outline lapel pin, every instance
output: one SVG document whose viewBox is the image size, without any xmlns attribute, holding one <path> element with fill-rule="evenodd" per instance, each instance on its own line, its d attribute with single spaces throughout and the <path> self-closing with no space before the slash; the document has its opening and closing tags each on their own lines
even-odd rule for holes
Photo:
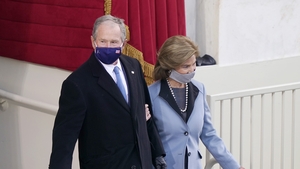
<svg viewBox="0 0 300 169">
<path fill-rule="evenodd" d="M 131 71 L 132 74 L 134 74 L 134 71 Z"/>
</svg>

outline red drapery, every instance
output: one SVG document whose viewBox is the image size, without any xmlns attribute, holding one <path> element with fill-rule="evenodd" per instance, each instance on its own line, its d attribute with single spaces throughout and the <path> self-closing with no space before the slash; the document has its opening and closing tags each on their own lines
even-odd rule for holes
<svg viewBox="0 0 300 169">
<path fill-rule="evenodd" d="M 151 77 L 154 64 L 156 60 L 156 53 L 166 39 L 173 35 L 185 35 L 185 27 L 184 0 L 91 0 L 87 1 L 77 0 L 50 0 L 1 0 L 0 5 L 0 56 L 8 57 L 48 66 L 52 66 L 68 70 L 74 70 L 88 58 L 92 51 L 90 39 L 93 24 L 96 18 L 105 14 L 111 14 L 124 19 L 129 31 L 128 44 L 123 52 L 129 56 L 137 58 L 142 64 L 147 82 L 151 84 Z"/>
<path fill-rule="evenodd" d="M 90 39 L 93 24 L 96 18 L 104 14 L 104 1 L 94 0 L 85 1 L 79 0 L 1 0 L 0 5 L 0 56 L 8 57 L 16 59 L 44 65 L 48 66 L 52 66 L 68 70 L 74 70 L 86 60 L 90 55 L 92 51 Z"/>
</svg>

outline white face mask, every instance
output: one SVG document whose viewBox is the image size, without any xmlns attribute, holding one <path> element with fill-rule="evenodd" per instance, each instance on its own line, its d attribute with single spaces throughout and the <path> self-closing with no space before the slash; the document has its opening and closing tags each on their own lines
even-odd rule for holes
<svg viewBox="0 0 300 169">
<path fill-rule="evenodd" d="M 195 73 L 195 71 L 192 72 L 187 74 L 183 74 L 179 73 L 175 70 L 171 70 L 170 76 L 169 77 L 178 82 L 182 83 L 186 83 L 190 82 L 193 77 L 194 77 Z"/>
</svg>

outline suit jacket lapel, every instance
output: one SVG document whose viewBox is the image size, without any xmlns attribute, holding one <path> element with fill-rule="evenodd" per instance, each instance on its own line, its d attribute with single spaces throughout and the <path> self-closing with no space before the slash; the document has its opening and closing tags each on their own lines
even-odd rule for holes
<svg viewBox="0 0 300 169">
<path fill-rule="evenodd" d="M 139 92 L 136 91 L 138 83 L 137 82 L 138 77 L 136 77 L 137 73 L 136 71 L 137 71 L 134 67 L 134 66 L 129 63 L 124 57 L 123 57 L 118 58 L 120 59 L 125 75 L 126 81 L 127 79 L 128 95 L 128 100 L 131 108 L 135 107 L 134 106 L 134 103 L 133 98 L 135 98 L 135 94 Z"/>
<path fill-rule="evenodd" d="M 160 96 L 165 99 L 174 110 L 180 115 L 181 112 L 175 100 L 172 95 L 167 83 L 165 79 L 162 79 L 161 82 L 161 89 L 159 95 Z"/>
<path fill-rule="evenodd" d="M 188 101 L 187 116 L 187 122 L 193 110 L 196 98 L 197 98 L 199 91 L 199 90 L 193 83 L 189 82 L 188 85 L 189 89 L 188 96 Z"/>
<path fill-rule="evenodd" d="M 94 77 L 98 77 L 98 82 L 99 86 L 105 90 L 113 97 L 114 97 L 117 102 L 118 102 L 125 108 L 129 111 L 129 107 L 126 101 L 123 96 L 114 80 L 112 78 L 103 66 L 96 58 L 93 53 L 92 55 L 89 60 L 89 61 L 92 71 Z"/>
</svg>

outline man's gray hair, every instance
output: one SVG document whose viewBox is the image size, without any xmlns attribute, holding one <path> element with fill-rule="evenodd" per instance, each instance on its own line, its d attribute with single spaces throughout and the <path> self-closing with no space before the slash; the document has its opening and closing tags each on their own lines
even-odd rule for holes
<svg viewBox="0 0 300 169">
<path fill-rule="evenodd" d="M 104 22 L 107 21 L 111 21 L 119 25 L 121 32 L 121 40 L 123 43 L 126 39 L 126 28 L 124 22 L 124 20 L 120 18 L 112 16 L 113 15 L 104 15 L 96 19 L 92 32 L 92 35 L 94 39 L 96 39 L 96 35 L 98 27 Z"/>
</svg>

